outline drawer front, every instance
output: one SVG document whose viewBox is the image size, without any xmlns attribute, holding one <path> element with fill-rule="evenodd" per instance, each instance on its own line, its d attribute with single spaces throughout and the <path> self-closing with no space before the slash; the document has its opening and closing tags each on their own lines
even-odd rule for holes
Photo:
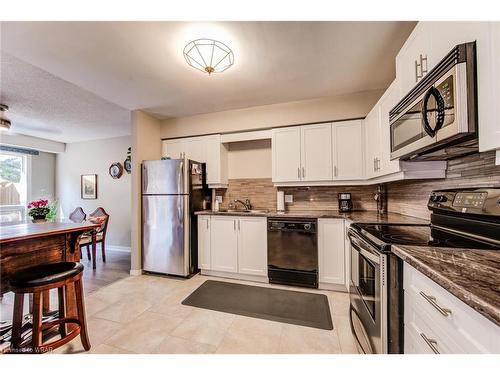
<svg viewBox="0 0 500 375">
<path fill-rule="evenodd" d="M 428 318 L 428 325 L 435 331 L 456 342 L 465 353 L 500 353 L 500 328 L 424 275 L 405 263 L 404 274 L 405 305 L 418 307 Z"/>
<path fill-rule="evenodd" d="M 432 321 L 432 317 L 419 305 L 419 302 L 409 296 L 405 292 L 405 308 L 404 312 L 405 320 L 405 352 L 406 354 L 407 340 L 410 348 L 413 341 L 414 350 L 418 351 L 414 354 L 463 354 L 467 353 L 461 346 L 456 343 L 454 339 L 450 338 L 447 333 L 435 326 Z"/>
</svg>

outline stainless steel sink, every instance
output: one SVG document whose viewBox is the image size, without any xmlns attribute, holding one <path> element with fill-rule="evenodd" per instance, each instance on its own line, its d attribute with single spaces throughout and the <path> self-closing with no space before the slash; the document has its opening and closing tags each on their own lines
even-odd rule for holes
<svg viewBox="0 0 500 375">
<path fill-rule="evenodd" d="M 265 213 L 270 212 L 267 210 L 257 210 L 253 209 L 249 210 L 244 210 L 226 209 L 220 209 L 219 212 L 236 213 L 253 213 L 257 214 L 261 213 Z"/>
</svg>

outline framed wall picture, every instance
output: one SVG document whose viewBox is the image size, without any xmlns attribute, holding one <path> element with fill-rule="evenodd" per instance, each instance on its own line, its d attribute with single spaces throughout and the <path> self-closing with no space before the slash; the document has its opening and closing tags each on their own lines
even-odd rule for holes
<svg viewBox="0 0 500 375">
<path fill-rule="evenodd" d="M 97 174 L 89 174 L 85 175 L 81 175 L 81 198 L 84 199 L 97 199 Z"/>
</svg>

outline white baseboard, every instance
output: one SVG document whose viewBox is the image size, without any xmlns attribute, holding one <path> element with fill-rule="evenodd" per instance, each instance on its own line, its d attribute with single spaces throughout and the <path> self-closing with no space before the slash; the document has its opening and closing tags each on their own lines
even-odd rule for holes
<svg viewBox="0 0 500 375">
<path fill-rule="evenodd" d="M 224 278 L 228 278 L 240 280 L 257 282 L 268 283 L 269 283 L 269 280 L 267 276 L 261 276 L 249 275 L 237 273 L 227 272 L 221 271 L 217 271 L 201 269 L 201 275 L 220 277 Z"/>
<path fill-rule="evenodd" d="M 138 276 L 142 275 L 142 271 L 141 269 L 135 270 L 137 269 L 131 269 L 130 271 L 130 275 L 133 276 Z"/>
<path fill-rule="evenodd" d="M 106 249 L 108 250 L 120 252 L 126 252 L 130 253 L 131 252 L 131 248 L 130 247 L 122 246 L 106 245 Z"/>
</svg>

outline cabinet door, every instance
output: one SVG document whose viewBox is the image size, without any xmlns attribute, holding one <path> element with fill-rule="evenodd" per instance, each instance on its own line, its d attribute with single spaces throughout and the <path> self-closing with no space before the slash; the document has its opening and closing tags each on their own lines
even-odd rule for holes
<svg viewBox="0 0 500 375">
<path fill-rule="evenodd" d="M 169 157 L 172 159 L 178 159 L 182 157 L 182 154 L 186 152 L 187 148 L 186 142 L 183 140 L 166 140 L 168 141 L 163 141 L 162 148 L 162 156 Z"/>
<path fill-rule="evenodd" d="M 332 132 L 331 123 L 325 124 L 301 126 L 301 179 L 304 181 L 319 181 L 332 180 L 333 175 L 332 162 Z"/>
<path fill-rule="evenodd" d="M 378 165 L 377 158 L 379 154 L 380 146 L 380 138 L 379 113 L 379 108 L 378 103 L 370 112 L 366 117 L 364 121 L 365 139 L 365 173 L 367 178 L 372 178 L 378 175 L 377 167 Z"/>
<path fill-rule="evenodd" d="M 325 283 L 345 285 L 345 252 L 344 219 L 318 219 L 318 242 L 319 264 L 319 281 Z"/>
<path fill-rule="evenodd" d="M 405 96 L 417 83 L 422 78 L 419 76 L 425 76 L 425 71 L 430 71 L 435 64 L 430 53 L 431 47 L 431 39 L 430 30 L 423 22 L 419 22 L 396 57 L 396 76 L 399 83 L 400 90 L 399 97 Z M 428 60 L 423 62 L 421 67 L 416 65 L 421 63 L 420 55 Z"/>
<path fill-rule="evenodd" d="M 218 184 L 223 183 L 221 180 L 221 148 L 220 135 L 214 135 L 206 138 L 206 160 L 207 182 L 209 184 Z"/>
<path fill-rule="evenodd" d="M 287 182 L 300 181 L 301 176 L 300 171 L 300 149 L 301 145 L 300 138 L 300 127 L 294 127 L 290 128 L 285 128 L 273 129 L 272 149 L 273 155 L 272 161 L 273 175 L 273 182 Z"/>
<path fill-rule="evenodd" d="M 395 80 L 386 91 L 380 100 L 379 111 L 380 146 L 379 155 L 380 163 L 379 161 L 380 174 L 383 175 L 394 173 L 400 171 L 400 165 L 399 160 L 390 160 L 391 146 L 391 139 L 389 117 L 389 113 L 394 106 L 399 102 L 397 81 Z"/>
<path fill-rule="evenodd" d="M 216 271 L 233 272 L 237 272 L 238 268 L 237 229 L 237 218 L 228 216 L 211 216 L 211 269 Z"/>
<path fill-rule="evenodd" d="M 211 237 L 210 220 L 210 216 L 200 215 L 196 218 L 198 218 L 198 265 L 200 269 L 211 270 Z"/>
<path fill-rule="evenodd" d="M 194 138 L 190 138 L 186 139 L 186 157 L 189 159 L 200 162 L 206 162 L 206 156 L 205 137 L 196 137 Z"/>
<path fill-rule="evenodd" d="M 240 217 L 238 224 L 238 273 L 260 276 L 267 276 L 267 219 L 264 217 Z"/>
<path fill-rule="evenodd" d="M 360 119 L 353 121 L 345 121 L 332 124 L 333 154 L 333 173 L 334 179 L 341 180 L 364 179 L 364 142 L 363 123 Z"/>
</svg>

